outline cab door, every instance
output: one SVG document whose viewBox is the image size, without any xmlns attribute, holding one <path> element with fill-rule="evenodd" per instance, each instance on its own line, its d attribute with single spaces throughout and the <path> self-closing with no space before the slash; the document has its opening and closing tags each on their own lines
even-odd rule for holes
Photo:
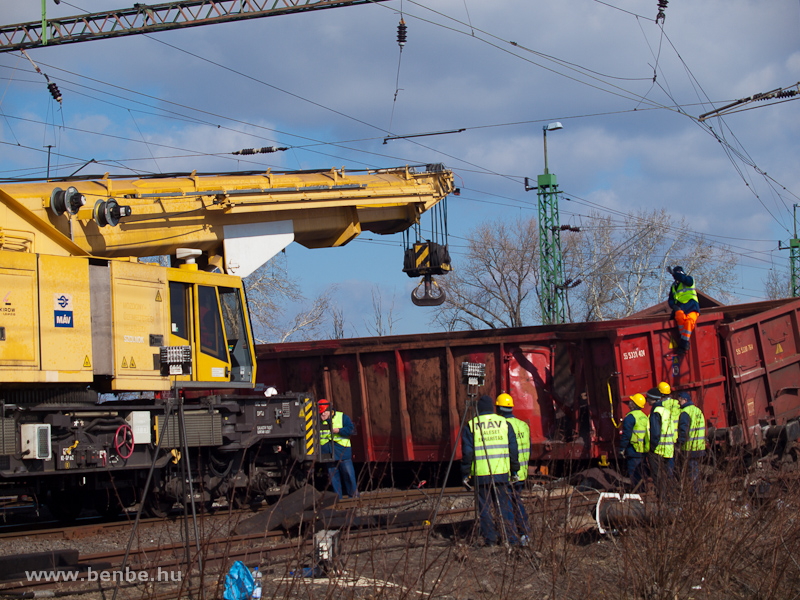
<svg viewBox="0 0 800 600">
<path fill-rule="evenodd" d="M 194 288 L 195 305 L 197 309 L 195 313 L 195 340 L 196 372 L 195 381 L 202 382 L 215 382 L 226 383 L 230 381 L 231 367 L 224 328 L 223 326 L 217 288 L 213 286 L 198 284 Z"/>
<path fill-rule="evenodd" d="M 214 387 L 253 387 L 255 376 L 255 360 L 252 336 L 241 283 L 241 279 L 231 276 L 180 269 L 170 269 L 169 291 L 170 297 L 170 325 L 169 346 L 190 346 L 192 350 L 192 373 L 177 377 L 187 387 L 202 387 L 212 383 Z"/>
<path fill-rule="evenodd" d="M 193 325 L 194 321 L 193 314 L 194 299 L 193 284 L 178 281 L 169 281 L 170 313 L 170 325 L 169 346 L 194 346 Z M 191 373 L 175 377 L 177 381 L 192 381 L 196 372 L 194 367 Z M 194 351 L 192 364 L 196 365 L 196 357 Z"/>
</svg>

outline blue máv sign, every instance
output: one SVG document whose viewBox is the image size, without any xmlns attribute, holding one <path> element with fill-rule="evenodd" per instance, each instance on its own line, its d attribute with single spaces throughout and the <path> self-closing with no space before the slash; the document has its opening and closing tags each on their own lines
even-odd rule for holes
<svg viewBox="0 0 800 600">
<path fill-rule="evenodd" d="M 54 326 L 58 328 L 73 328 L 73 313 L 72 296 L 69 294 L 65 294 L 54 294 Z"/>
</svg>

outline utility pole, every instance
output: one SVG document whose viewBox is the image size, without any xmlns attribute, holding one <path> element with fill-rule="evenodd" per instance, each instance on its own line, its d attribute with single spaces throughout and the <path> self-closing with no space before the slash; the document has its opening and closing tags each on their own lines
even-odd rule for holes
<svg viewBox="0 0 800 600">
<path fill-rule="evenodd" d="M 794 236 L 790 241 L 790 262 L 791 284 L 791 289 L 792 297 L 796 297 L 800 296 L 800 283 L 797 278 L 800 274 L 800 241 L 797 236 L 797 212 L 798 204 L 793 204 L 794 214 Z"/>
<path fill-rule="evenodd" d="M 798 204 L 793 204 L 794 214 L 794 235 L 789 241 L 789 246 L 783 246 L 779 239 L 779 250 L 790 249 L 790 287 L 791 297 L 800 297 L 800 240 L 797 235 L 797 212 Z"/>
<path fill-rule="evenodd" d="M 560 234 L 561 230 L 558 203 L 558 189 L 556 175 L 549 172 L 547 161 L 547 132 L 564 128 L 559 121 L 543 126 L 545 172 L 537 177 L 537 186 L 531 188 L 526 177 L 525 182 L 526 191 L 536 188 L 538 201 L 539 235 L 541 282 L 540 299 L 543 325 L 566 323 L 566 288 Z"/>
</svg>

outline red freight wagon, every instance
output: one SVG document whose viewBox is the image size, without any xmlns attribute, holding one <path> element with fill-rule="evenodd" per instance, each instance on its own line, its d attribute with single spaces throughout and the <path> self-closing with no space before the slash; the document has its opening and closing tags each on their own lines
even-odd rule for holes
<svg viewBox="0 0 800 600">
<path fill-rule="evenodd" d="M 529 423 L 532 437 L 532 461 L 591 459 L 613 454 L 624 412 L 620 399 L 647 390 L 663 380 L 676 390 L 689 392 L 721 439 L 757 447 L 767 423 L 773 436 L 778 425 L 791 434 L 797 428 L 800 363 L 797 323 L 800 300 L 702 309 L 689 353 L 683 357 L 673 352 L 678 340 L 676 323 L 662 315 L 613 321 L 521 328 L 264 345 L 257 346 L 258 381 L 285 391 L 304 392 L 327 398 L 353 419 L 358 431 L 353 443 L 355 461 L 398 462 L 441 462 L 449 460 L 465 408 L 468 392 L 460 377 L 462 362 L 486 364 L 486 384 L 478 391 L 493 397 L 506 390 L 515 398 L 515 415 Z M 748 363 L 750 351 L 759 358 Z"/>
<path fill-rule="evenodd" d="M 800 336 L 799 320 L 800 300 L 782 304 L 765 304 L 760 311 L 731 315 L 733 320 L 721 326 L 720 335 L 730 361 L 730 389 L 731 411 L 735 417 L 729 430 L 729 442 L 734 445 L 740 444 L 753 449 L 763 446 L 770 447 L 796 441 L 800 435 Z"/>
</svg>

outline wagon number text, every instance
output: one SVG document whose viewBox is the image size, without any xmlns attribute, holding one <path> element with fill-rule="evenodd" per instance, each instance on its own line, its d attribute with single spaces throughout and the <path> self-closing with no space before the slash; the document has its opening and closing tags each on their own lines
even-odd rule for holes
<svg viewBox="0 0 800 600">
<path fill-rule="evenodd" d="M 644 357 L 645 355 L 645 350 L 639 349 L 640 350 L 635 350 L 628 352 L 623 352 L 623 359 L 626 360 Z"/>
<path fill-rule="evenodd" d="M 747 344 L 741 347 L 735 349 L 735 351 L 736 355 L 740 355 L 753 350 L 754 348 L 753 344 Z"/>
</svg>

